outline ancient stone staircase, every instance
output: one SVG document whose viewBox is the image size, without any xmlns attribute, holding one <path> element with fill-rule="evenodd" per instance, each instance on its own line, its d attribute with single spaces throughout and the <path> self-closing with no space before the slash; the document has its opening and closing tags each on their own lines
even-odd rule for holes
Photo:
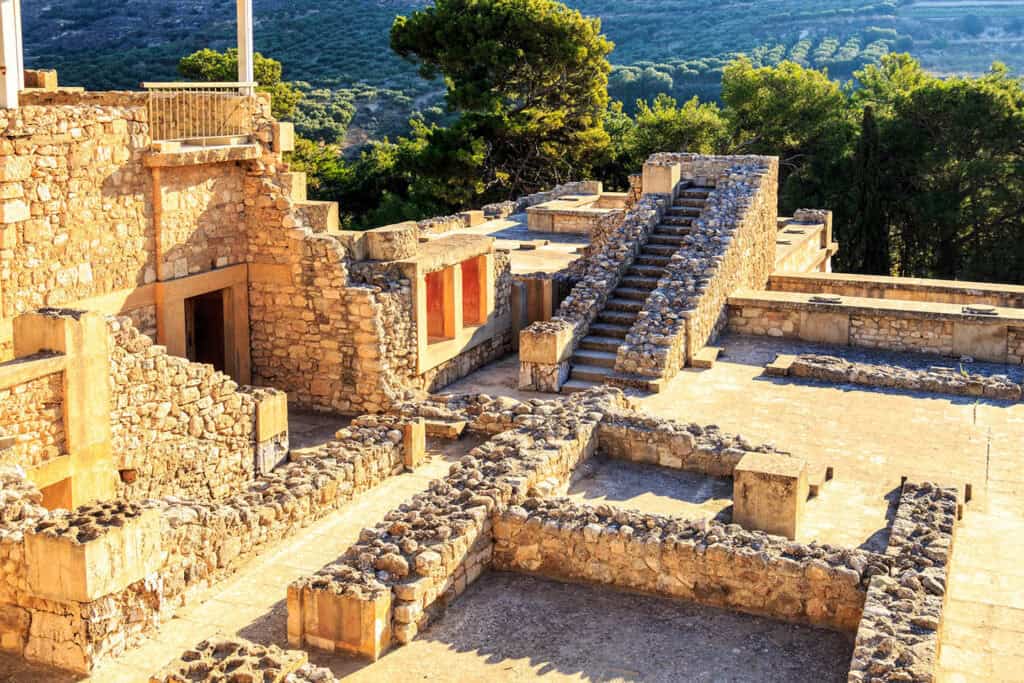
<svg viewBox="0 0 1024 683">
<path fill-rule="evenodd" d="M 307 227 L 318 233 L 336 233 L 341 229 L 338 202 L 309 200 L 307 196 L 307 177 L 305 172 L 288 172 L 281 175 L 295 208 L 295 213 L 302 227 Z"/>
<path fill-rule="evenodd" d="M 680 191 L 672 207 L 668 208 L 661 222 L 655 229 L 601 312 L 590 326 L 588 335 L 582 339 L 571 361 L 570 379 L 562 387 L 562 393 L 574 393 L 603 383 L 613 374 L 618 350 L 638 316 L 651 292 L 655 289 L 673 255 L 684 246 L 684 238 L 689 232 L 693 220 L 700 215 L 712 188 L 690 187 Z"/>
</svg>

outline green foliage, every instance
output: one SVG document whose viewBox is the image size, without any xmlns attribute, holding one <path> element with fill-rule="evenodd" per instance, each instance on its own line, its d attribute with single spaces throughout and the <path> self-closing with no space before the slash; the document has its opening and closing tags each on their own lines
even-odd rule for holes
<svg viewBox="0 0 1024 683">
<path fill-rule="evenodd" d="M 275 117 L 284 120 L 289 120 L 294 117 L 297 105 L 302 98 L 302 93 L 291 84 L 282 81 L 282 66 L 279 61 L 265 57 L 257 51 L 254 56 L 253 69 L 255 79 L 259 85 L 257 90 L 270 93 L 272 97 L 272 110 Z M 238 57 L 236 48 L 230 48 L 222 52 L 206 48 L 184 57 L 179 61 L 178 70 L 182 77 L 193 80 L 218 82 L 233 82 L 238 80 Z"/>
<path fill-rule="evenodd" d="M 879 275 L 891 275 L 891 265 L 889 229 L 883 206 L 882 191 L 880 143 L 879 133 L 872 106 L 866 106 L 863 112 L 860 134 L 855 153 L 853 181 L 856 203 L 852 217 L 853 223 L 849 241 L 844 247 L 849 253 L 848 259 L 860 262 L 856 272 Z"/>
<path fill-rule="evenodd" d="M 415 132 L 425 142 L 423 172 L 432 177 L 436 195 L 451 203 L 464 203 L 475 197 L 521 194 L 567 178 L 581 171 L 608 142 L 600 121 L 607 104 L 608 55 L 613 47 L 600 33 L 600 23 L 552 0 L 441 0 L 407 17 L 396 18 L 390 37 L 395 52 L 417 63 L 424 78 L 445 77 L 448 107 L 461 115 L 452 126 Z"/>
</svg>

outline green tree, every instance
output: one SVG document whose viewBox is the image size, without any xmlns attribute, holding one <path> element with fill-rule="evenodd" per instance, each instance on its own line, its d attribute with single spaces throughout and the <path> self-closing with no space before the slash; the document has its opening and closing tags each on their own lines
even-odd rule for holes
<svg viewBox="0 0 1024 683">
<path fill-rule="evenodd" d="M 601 123 L 608 99 L 607 90 L 611 44 L 600 34 L 600 22 L 552 0 L 439 0 L 407 17 L 397 17 L 391 29 L 391 45 L 398 54 L 419 64 L 420 72 L 426 79 L 444 75 L 448 107 L 461 116 L 449 129 L 435 128 L 426 133 L 432 166 L 425 168 L 445 190 L 446 200 L 461 204 L 487 193 L 496 196 L 522 194 L 582 173 L 609 142 Z"/>
<path fill-rule="evenodd" d="M 272 112 L 276 119 L 287 120 L 293 118 L 298 104 L 302 98 L 302 92 L 288 82 L 282 81 L 283 68 L 279 61 L 265 57 L 258 52 L 254 54 L 254 77 L 259 85 L 257 90 L 270 93 L 272 97 Z M 236 48 L 230 48 L 222 52 L 206 48 L 179 59 L 178 70 L 182 77 L 198 81 L 221 82 L 235 82 L 238 76 L 238 57 Z"/>
<path fill-rule="evenodd" d="M 871 106 L 866 106 L 863 113 L 860 136 L 855 154 L 853 183 L 856 196 L 856 204 L 850 243 L 844 247 L 861 260 L 857 272 L 880 275 L 891 275 L 889 230 L 883 207 L 882 186 L 882 176 L 883 170 L 880 157 L 880 143 L 878 127 Z"/>
<path fill-rule="evenodd" d="M 841 207 L 848 202 L 849 163 L 856 134 L 856 127 L 847 96 L 837 83 L 828 78 L 827 72 L 806 69 L 795 63 L 784 61 L 777 65 L 757 68 L 744 56 L 733 61 L 723 70 L 722 95 L 733 141 L 733 149 L 738 152 L 774 155 L 780 158 L 780 202 L 782 211 L 791 211 L 802 205 Z"/>
</svg>

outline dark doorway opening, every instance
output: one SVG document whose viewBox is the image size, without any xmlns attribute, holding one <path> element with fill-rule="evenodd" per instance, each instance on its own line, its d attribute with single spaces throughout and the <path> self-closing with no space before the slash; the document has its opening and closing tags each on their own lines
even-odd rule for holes
<svg viewBox="0 0 1024 683">
<path fill-rule="evenodd" d="M 186 299 L 185 304 L 186 338 L 186 350 L 188 359 L 194 362 L 209 364 L 219 371 L 226 372 L 225 297 L 226 290 L 219 290 Z"/>
</svg>

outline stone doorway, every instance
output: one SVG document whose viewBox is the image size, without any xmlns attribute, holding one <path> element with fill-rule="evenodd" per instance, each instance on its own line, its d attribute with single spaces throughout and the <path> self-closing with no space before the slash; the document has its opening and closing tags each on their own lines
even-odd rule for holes
<svg viewBox="0 0 1024 683">
<path fill-rule="evenodd" d="M 226 290 L 218 290 L 185 299 L 186 343 L 186 357 L 193 362 L 209 364 L 219 371 L 226 372 L 226 336 L 225 332 L 226 308 Z"/>
</svg>

